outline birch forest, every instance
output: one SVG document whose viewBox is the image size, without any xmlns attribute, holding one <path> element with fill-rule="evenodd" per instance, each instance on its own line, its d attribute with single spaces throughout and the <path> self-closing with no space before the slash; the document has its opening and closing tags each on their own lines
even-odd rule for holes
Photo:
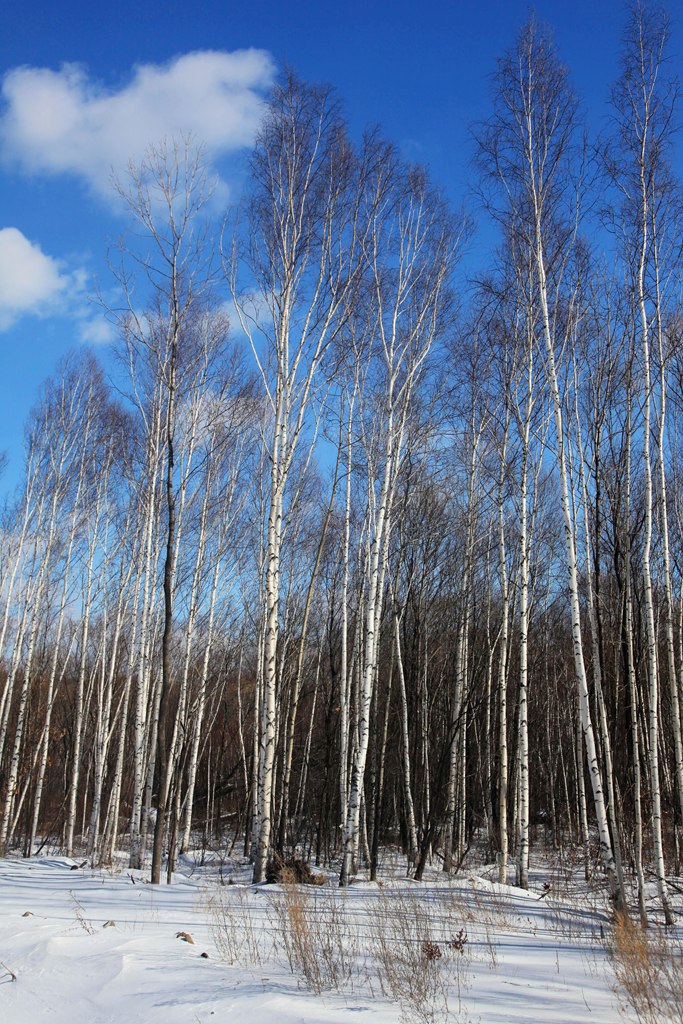
<svg viewBox="0 0 683 1024">
<path fill-rule="evenodd" d="M 423 167 L 410 165 L 378 128 L 352 138 L 335 92 L 284 74 L 269 99 L 236 208 L 220 212 L 198 139 L 160 141 L 114 187 L 128 214 L 122 243 L 109 257 L 118 298 L 106 308 L 119 340 L 106 359 L 77 347 L 42 388 L 25 428 L 23 482 L 3 509 L 0 536 L 0 850 L 36 855 L 48 844 L 103 866 L 121 849 L 158 884 L 188 848 L 243 851 L 260 883 L 279 857 L 335 866 L 343 886 L 363 864 L 378 878 L 386 849 L 397 851 L 417 880 L 428 864 L 455 873 L 475 842 L 498 864 L 499 880 L 526 887 L 533 847 L 562 849 L 603 880 L 618 910 L 633 882 L 646 923 L 645 881 L 655 879 L 665 918 L 672 920 L 667 877 L 683 873 L 683 356 L 681 191 L 673 172 L 681 111 L 663 12 L 647 5 L 630 10 L 622 41 L 620 68 L 599 129 L 590 132 L 550 30 L 531 17 L 492 71 L 488 117 L 472 126 L 472 192 L 454 209 Z"/>
</svg>

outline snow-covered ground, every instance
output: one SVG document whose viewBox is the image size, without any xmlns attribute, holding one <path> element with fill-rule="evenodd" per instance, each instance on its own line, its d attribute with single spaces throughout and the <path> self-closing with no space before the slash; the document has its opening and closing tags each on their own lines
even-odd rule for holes
<svg viewBox="0 0 683 1024">
<path fill-rule="evenodd" d="M 491 1024 L 577 1024 L 614 1024 L 622 1019 L 614 980 L 601 937 L 609 926 L 603 895 L 538 872 L 528 893 L 470 872 L 450 881 L 435 872 L 422 883 L 396 878 L 379 885 L 360 880 L 342 892 L 332 884 L 322 887 L 247 886 L 245 869 L 236 864 L 222 865 L 222 886 L 215 870 L 185 861 L 172 886 L 146 884 L 143 873 L 92 871 L 60 857 L 0 860 L 0 1021 L 7 1024 L 207 1024 L 212 1021 L 246 1024 L 393 1024 L 401 1020 L 444 1020 Z"/>
</svg>

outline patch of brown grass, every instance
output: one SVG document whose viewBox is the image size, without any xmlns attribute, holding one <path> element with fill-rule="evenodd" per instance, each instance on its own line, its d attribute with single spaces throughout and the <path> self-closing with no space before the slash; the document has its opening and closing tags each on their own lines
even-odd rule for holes
<svg viewBox="0 0 683 1024">
<path fill-rule="evenodd" d="M 644 929 L 638 924 L 634 924 L 628 915 L 618 914 L 615 918 L 607 950 L 617 983 L 617 994 L 622 996 L 641 1024 L 683 1024 L 683 953 L 681 942 L 661 928 Z"/>
</svg>

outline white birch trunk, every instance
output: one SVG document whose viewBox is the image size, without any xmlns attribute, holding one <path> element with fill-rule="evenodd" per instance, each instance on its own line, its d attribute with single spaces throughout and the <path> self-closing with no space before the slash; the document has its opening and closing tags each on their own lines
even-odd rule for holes
<svg viewBox="0 0 683 1024">
<path fill-rule="evenodd" d="M 615 906 L 619 901 L 619 887 L 608 822 L 600 768 L 591 715 L 587 675 L 585 668 L 581 630 L 579 591 L 575 536 L 571 513 L 565 446 L 563 415 L 555 364 L 554 341 L 551 327 L 546 286 L 544 253 L 539 214 L 536 224 L 536 258 L 542 325 L 546 354 L 546 371 L 553 405 L 557 454 L 561 493 L 566 559 L 569 582 L 574 665 L 579 694 L 579 704 L 600 843 L 602 862 Z"/>
<path fill-rule="evenodd" d="M 509 780 L 507 730 L 507 675 L 509 615 L 510 607 L 505 534 L 504 503 L 504 484 L 507 467 L 507 450 L 509 422 L 509 412 L 506 401 L 504 430 L 500 460 L 500 472 L 498 484 L 498 542 L 501 603 L 501 626 L 499 642 L 498 677 L 498 702 L 499 716 L 498 720 L 499 766 L 498 792 L 499 844 L 498 878 L 500 883 L 508 884 L 508 857 L 509 849 L 508 826 L 508 792 Z"/>
<path fill-rule="evenodd" d="M 397 596 L 394 592 L 393 628 L 394 654 L 396 663 L 399 686 L 400 716 L 401 726 L 401 764 L 403 788 L 405 804 L 405 820 L 408 837 L 408 871 L 414 868 L 417 862 L 418 854 L 418 841 L 413 798 L 412 793 L 412 779 L 407 695 L 403 662 L 401 651 L 400 628 L 400 616 L 397 604 Z"/>
</svg>

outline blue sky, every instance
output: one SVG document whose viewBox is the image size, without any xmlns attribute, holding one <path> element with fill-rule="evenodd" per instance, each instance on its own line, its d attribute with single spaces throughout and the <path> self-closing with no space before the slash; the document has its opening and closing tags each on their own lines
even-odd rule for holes
<svg viewBox="0 0 683 1024">
<path fill-rule="evenodd" d="M 354 134 L 377 122 L 409 157 L 426 162 L 456 205 L 466 199 L 471 160 L 470 123 L 488 114 L 490 81 L 497 56 L 510 46 L 530 7 L 526 3 L 452 0 L 393 1 L 263 0 L 186 3 L 179 0 L 121 0 L 107 7 L 73 0 L 5 4 L 0 51 L 0 447 L 9 453 L 10 465 L 0 489 L 13 487 L 20 473 L 23 423 L 43 380 L 69 348 L 87 342 L 107 351 L 107 326 L 91 295 L 112 286 L 106 266 L 106 251 L 126 227 L 109 191 L 109 175 L 163 136 L 186 130 L 207 141 L 208 154 L 222 175 L 226 199 L 239 196 L 239 168 L 256 126 L 260 101 L 277 69 L 288 64 L 306 80 L 331 82 L 340 92 Z M 617 0 L 576 0 L 571 4 L 539 0 L 535 12 L 554 28 L 557 44 L 595 128 L 599 125 L 616 71 L 625 6 Z M 683 71 L 681 25 L 674 25 L 672 53 Z"/>
</svg>

